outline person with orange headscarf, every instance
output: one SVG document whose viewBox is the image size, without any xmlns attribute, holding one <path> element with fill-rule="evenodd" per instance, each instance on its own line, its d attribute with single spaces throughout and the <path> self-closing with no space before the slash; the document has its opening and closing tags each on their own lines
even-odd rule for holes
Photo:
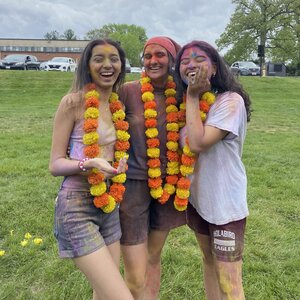
<svg viewBox="0 0 300 300">
<path fill-rule="evenodd" d="M 177 115 L 176 85 L 172 77 L 176 55 L 180 48 L 178 44 L 168 37 L 158 36 L 149 39 L 144 46 L 142 59 L 144 68 L 141 79 L 126 83 L 120 91 L 120 99 L 126 107 L 126 119 L 129 123 L 130 144 L 126 185 L 126 190 L 123 201 L 120 206 L 120 217 L 122 233 L 121 246 L 125 270 L 125 280 L 135 299 L 157 299 L 160 285 L 161 263 L 161 253 L 170 230 L 186 224 L 185 206 L 177 205 L 174 201 L 179 171 L 179 160 L 178 147 L 179 131 Z"/>
</svg>

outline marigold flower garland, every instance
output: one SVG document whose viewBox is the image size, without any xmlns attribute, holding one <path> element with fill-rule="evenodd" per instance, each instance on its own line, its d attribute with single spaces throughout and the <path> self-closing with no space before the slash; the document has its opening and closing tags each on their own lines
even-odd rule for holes
<svg viewBox="0 0 300 300">
<path fill-rule="evenodd" d="M 151 79 L 143 72 L 141 80 L 140 78 L 142 97 L 142 101 L 144 102 L 144 112 L 147 142 L 148 170 L 148 185 L 150 189 L 150 193 L 153 198 L 158 200 L 162 205 L 169 200 L 170 195 L 174 194 L 176 190 L 175 186 L 177 185 L 179 170 L 179 162 L 180 158 L 178 152 L 179 145 L 178 142 L 179 138 L 178 109 L 176 106 L 176 89 L 175 91 L 176 86 L 172 76 L 168 76 L 165 92 L 166 100 L 166 117 L 167 123 L 166 127 L 167 131 L 167 155 L 168 161 L 166 170 L 167 174 L 164 186 L 161 176 L 161 171 L 160 167 L 161 163 L 160 158 L 160 154 L 157 124 L 157 115 L 155 97 L 153 93 L 154 89 L 151 83 Z"/>
<path fill-rule="evenodd" d="M 126 173 L 121 173 L 111 178 L 113 183 L 110 187 L 108 193 L 104 175 L 104 174 L 94 167 L 88 177 L 88 181 L 91 185 L 90 192 L 94 197 L 93 201 L 95 206 L 102 209 L 106 213 L 112 212 L 115 208 L 117 203 L 122 201 L 125 188 L 123 184 L 126 180 Z M 84 96 L 85 100 L 84 127 L 83 143 L 85 144 L 84 155 L 88 158 L 94 158 L 99 156 L 100 152 L 100 147 L 98 143 L 99 139 L 99 134 L 97 133 L 99 113 L 99 94 L 96 90 L 96 85 L 92 83 L 86 86 L 86 92 Z M 128 122 L 124 121 L 125 117 L 125 113 L 116 93 L 112 93 L 109 100 L 110 105 L 109 105 L 112 116 L 113 123 L 116 130 L 117 140 L 114 147 L 115 151 L 114 155 L 115 159 L 113 166 L 117 169 L 120 159 L 124 157 L 128 158 L 127 150 L 129 149 L 129 141 L 130 136 L 127 131 L 129 127 Z"/>
<path fill-rule="evenodd" d="M 188 198 L 190 194 L 189 190 L 190 186 L 190 179 L 187 177 L 192 174 L 194 170 L 194 165 L 196 160 L 196 156 L 190 149 L 188 144 L 188 140 L 186 137 L 186 143 L 183 148 L 183 152 L 181 156 L 181 160 L 180 171 L 181 177 L 177 184 L 176 194 L 174 202 L 174 205 L 177 210 L 182 211 L 186 209 L 188 202 Z M 204 93 L 199 101 L 199 111 L 202 122 L 205 122 L 207 114 L 211 106 L 215 101 L 215 94 L 211 92 Z M 186 121 L 186 95 L 183 101 L 180 105 L 180 110 L 178 113 L 178 119 L 179 127 L 181 128 L 185 125 Z"/>
</svg>

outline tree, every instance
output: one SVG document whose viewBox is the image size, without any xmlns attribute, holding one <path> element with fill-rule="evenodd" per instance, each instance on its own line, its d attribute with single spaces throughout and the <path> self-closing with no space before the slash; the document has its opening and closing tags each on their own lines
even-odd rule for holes
<svg viewBox="0 0 300 300">
<path fill-rule="evenodd" d="M 55 40 L 59 39 L 60 35 L 58 31 L 54 30 L 50 32 L 47 32 L 44 36 L 45 39 L 50 40 Z"/>
<path fill-rule="evenodd" d="M 105 38 L 109 38 L 120 42 L 122 47 L 125 51 L 127 57 L 132 65 L 136 66 L 140 65 L 140 53 L 142 52 L 144 44 L 147 40 L 145 29 L 139 26 L 134 25 L 120 24 L 108 24 L 99 29 L 93 29 L 86 33 L 86 38 L 88 39 Z"/>
<path fill-rule="evenodd" d="M 294 57 L 293 53 L 299 49 L 299 0 L 233 0 L 232 2 L 236 4 L 236 8 L 224 32 L 216 42 L 217 46 L 221 49 L 231 47 L 225 55 L 225 59 L 230 63 L 236 60 L 245 60 L 257 53 L 257 49 L 258 45 L 263 45 L 266 57 L 272 59 L 278 51 L 278 46 L 287 43 L 288 47 L 284 47 L 286 50 L 285 55 L 281 57 L 281 61 L 285 61 Z M 285 25 L 293 19 L 293 27 L 288 27 Z M 295 45 L 295 38 L 298 34 L 298 40 Z M 298 15 L 298 30 L 297 27 L 297 13 Z"/>
<path fill-rule="evenodd" d="M 63 39 L 70 40 L 77 40 L 77 38 L 73 30 L 72 29 L 68 29 L 66 30 L 65 30 L 63 35 L 61 35 L 62 40 Z"/>
</svg>

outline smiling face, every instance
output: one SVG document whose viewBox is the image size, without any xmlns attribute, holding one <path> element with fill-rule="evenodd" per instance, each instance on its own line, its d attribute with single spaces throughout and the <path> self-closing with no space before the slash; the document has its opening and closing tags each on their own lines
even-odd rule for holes
<svg viewBox="0 0 300 300">
<path fill-rule="evenodd" d="M 144 55 L 144 65 L 146 73 L 151 79 L 153 81 L 157 81 L 155 82 L 161 81 L 165 81 L 168 75 L 169 65 L 169 60 L 168 51 L 163 47 L 157 44 L 150 44 L 145 48 Z"/>
<path fill-rule="evenodd" d="M 91 57 L 89 61 L 89 68 L 91 77 L 94 83 L 99 87 L 103 89 L 108 89 L 112 88 L 118 77 L 121 71 L 121 62 L 119 54 L 117 49 L 113 46 L 108 44 L 98 45 L 93 48 Z"/>
<path fill-rule="evenodd" d="M 201 70 L 201 68 L 207 68 L 207 75 L 208 79 L 210 79 L 212 75 L 216 73 L 216 67 L 212 62 L 208 55 L 202 50 L 199 48 L 194 46 L 194 47 L 189 48 L 185 49 L 181 57 L 180 62 L 180 69 L 179 67 L 180 75 L 182 80 L 187 83 L 188 81 L 188 77 L 192 75 Z"/>
</svg>

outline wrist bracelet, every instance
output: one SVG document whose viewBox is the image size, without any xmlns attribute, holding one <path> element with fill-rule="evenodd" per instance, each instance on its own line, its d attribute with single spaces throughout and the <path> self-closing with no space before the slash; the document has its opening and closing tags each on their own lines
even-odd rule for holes
<svg viewBox="0 0 300 300">
<path fill-rule="evenodd" d="M 80 160 L 78 164 L 79 169 L 84 172 L 88 171 L 87 170 L 84 166 L 84 162 L 89 160 L 89 158 L 84 158 Z"/>
</svg>

